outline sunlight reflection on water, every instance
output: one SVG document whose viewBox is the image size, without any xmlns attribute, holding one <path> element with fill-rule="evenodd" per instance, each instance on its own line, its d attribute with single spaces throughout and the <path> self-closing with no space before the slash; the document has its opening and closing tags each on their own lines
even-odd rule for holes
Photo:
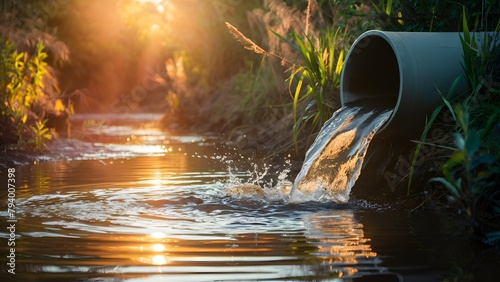
<svg viewBox="0 0 500 282">
<path fill-rule="evenodd" d="M 94 160 L 82 161 L 71 173 L 79 176 L 80 180 L 69 177 L 63 173 L 47 173 L 58 166 L 40 163 L 35 171 L 29 167 L 19 168 L 19 175 L 27 181 L 26 190 L 40 179 L 32 176 L 33 172 L 45 175 L 46 188 L 25 192 L 19 200 L 19 217 L 32 219 L 20 226 L 19 232 L 25 245 L 19 248 L 19 264 L 38 273 L 66 273 L 76 277 L 92 277 L 130 275 L 139 281 L 155 281 L 155 276 L 145 277 L 153 274 L 172 275 L 170 279 L 181 277 L 186 281 L 210 277 L 232 281 L 236 272 L 239 279 L 275 279 L 283 277 L 355 275 L 358 264 L 373 265 L 373 261 L 367 260 L 361 263 L 353 260 L 359 257 L 367 259 L 374 257 L 351 210 L 332 211 L 317 215 L 298 206 L 288 206 L 284 202 L 226 196 L 222 182 L 229 179 L 229 173 L 212 166 L 205 168 L 214 172 L 202 171 L 202 159 L 180 156 L 184 161 L 173 166 L 166 157 L 141 157 L 106 165 Z M 39 259 L 26 259 L 34 255 Z"/>
<path fill-rule="evenodd" d="M 365 209 L 377 211 L 378 207 L 362 202 L 352 201 L 347 204 L 310 202 L 302 203 L 287 203 L 287 194 L 278 187 L 287 181 L 288 163 L 279 171 L 258 167 L 246 156 L 230 157 L 229 151 L 206 138 L 187 135 L 147 139 L 138 136 L 137 140 L 148 140 L 148 144 L 106 143 L 82 147 L 91 151 L 97 149 L 102 155 L 96 157 L 55 161 L 16 167 L 18 186 L 17 197 L 19 222 L 17 229 L 19 245 L 16 249 L 17 281 L 54 281 L 64 275 L 63 281 L 181 281 L 288 280 L 331 280 L 385 274 L 392 275 L 382 263 L 377 250 L 372 247 L 371 239 L 365 232 L 367 222 L 360 222 L 360 214 Z M 226 194 L 229 188 L 248 182 L 265 184 L 264 197 Z M 3 220 L 0 231 L 1 239 L 9 237 Z M 160 155 L 150 148 L 156 148 L 174 148 Z M 266 176 L 272 178 L 274 183 L 264 181 Z"/>
</svg>

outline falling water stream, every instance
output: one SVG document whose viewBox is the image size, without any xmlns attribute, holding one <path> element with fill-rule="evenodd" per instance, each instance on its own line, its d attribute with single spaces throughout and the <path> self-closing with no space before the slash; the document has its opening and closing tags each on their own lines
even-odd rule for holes
<svg viewBox="0 0 500 282">
<path fill-rule="evenodd" d="M 366 152 L 373 137 L 388 119 L 392 110 L 376 107 L 365 106 L 345 106 L 338 110 L 333 115 L 325 124 L 307 153 L 301 170 L 295 180 L 290 197 L 291 201 L 324 201 L 347 202 L 352 188 L 360 173 Z"/>
<path fill-rule="evenodd" d="M 345 187 L 350 186 L 355 179 L 371 137 L 389 113 L 383 110 L 376 112 L 360 108 L 344 109 L 330 120 L 309 152 L 307 161 L 295 184 L 293 196 L 298 201 L 289 201 L 290 179 L 290 163 L 285 158 L 280 166 L 259 162 L 259 156 L 244 153 L 218 142 L 215 136 L 161 130 L 149 121 L 159 117 L 139 115 L 90 115 L 77 117 L 81 125 L 72 132 L 81 140 L 56 140 L 45 155 L 26 157 L 17 162 L 8 155 L 2 155 L 1 183 L 7 183 L 7 168 L 15 169 L 15 209 L 9 211 L 7 189 L 2 189 L 0 196 L 0 232 L 1 250 L 0 281 L 145 281 L 439 281 L 473 275 L 477 282 L 499 277 L 491 265 L 499 261 L 484 257 L 479 246 L 455 234 L 457 226 L 430 210 L 422 209 L 412 212 L 393 208 L 391 204 L 353 197 Z M 328 134 L 348 145 L 345 155 L 349 160 L 349 167 L 340 169 L 340 181 L 327 177 L 321 167 L 324 162 L 329 171 L 339 166 L 337 153 Z M 240 184 L 256 184 L 264 188 L 261 194 L 227 193 Z M 12 211 L 16 219 L 15 230 L 9 228 Z"/>
</svg>

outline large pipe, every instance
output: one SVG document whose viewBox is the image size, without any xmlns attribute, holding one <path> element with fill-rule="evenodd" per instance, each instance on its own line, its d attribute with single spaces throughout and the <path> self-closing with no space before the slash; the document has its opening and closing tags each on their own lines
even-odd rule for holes
<svg viewBox="0 0 500 282">
<path fill-rule="evenodd" d="M 442 100 L 440 94 L 446 95 L 454 81 L 458 77 L 464 75 L 463 60 L 463 51 L 460 39 L 460 33 L 400 32 L 388 32 L 372 30 L 364 33 L 354 42 L 346 57 L 344 68 L 341 75 L 340 94 L 342 105 L 365 98 L 374 98 L 394 109 L 392 115 L 377 135 L 396 137 L 414 138 L 419 136 L 425 125 L 426 118 Z M 456 89 L 457 93 L 466 91 L 468 87 L 465 76 L 463 76 Z M 476 37 L 482 39 L 485 34 L 477 33 Z"/>
</svg>

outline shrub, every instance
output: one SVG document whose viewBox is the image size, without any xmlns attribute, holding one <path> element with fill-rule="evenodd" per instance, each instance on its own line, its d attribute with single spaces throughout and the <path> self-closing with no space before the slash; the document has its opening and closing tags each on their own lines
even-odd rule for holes
<svg viewBox="0 0 500 282">
<path fill-rule="evenodd" d="M 14 45 L 8 41 L 0 37 L 0 100 L 1 128 L 0 133 L 4 142 L 9 143 L 17 142 L 20 147 L 26 145 L 32 133 L 26 126 L 28 123 L 39 121 L 40 117 L 37 113 L 43 116 L 48 107 L 52 107 L 54 102 L 45 93 L 47 87 L 45 79 L 49 74 L 45 60 L 48 56 L 44 51 L 44 46 L 41 42 L 36 45 L 36 49 L 33 55 L 15 50 Z M 36 144 L 41 144 L 41 140 Z"/>
</svg>

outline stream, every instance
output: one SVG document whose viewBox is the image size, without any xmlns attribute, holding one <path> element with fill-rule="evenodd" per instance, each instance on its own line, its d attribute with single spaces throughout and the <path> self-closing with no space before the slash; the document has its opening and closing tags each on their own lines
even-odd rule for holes
<svg viewBox="0 0 500 282">
<path fill-rule="evenodd" d="M 72 132 L 79 140 L 58 140 L 49 146 L 49 153 L 26 162 L 12 163 L 1 169 L 0 180 L 4 188 L 10 179 L 15 179 L 15 194 L 9 194 L 3 188 L 0 199 L 1 220 L 0 226 L 1 254 L 0 281 L 349 281 L 439 281 L 450 280 L 491 281 L 498 278 L 498 258 L 456 231 L 463 227 L 440 216 L 434 210 L 423 208 L 412 211 L 395 208 L 389 203 L 352 197 L 345 203 L 311 201 L 289 202 L 284 187 L 293 181 L 288 174 L 291 165 L 285 158 L 281 167 L 271 166 L 219 142 L 217 136 L 168 131 L 157 128 L 154 122 L 160 116 L 146 115 L 115 116 L 111 115 L 86 115 L 75 117 L 80 126 Z M 228 189 L 246 182 L 264 185 L 266 192 L 263 197 L 227 193 Z M 16 203 L 10 211 L 8 203 Z"/>
</svg>

